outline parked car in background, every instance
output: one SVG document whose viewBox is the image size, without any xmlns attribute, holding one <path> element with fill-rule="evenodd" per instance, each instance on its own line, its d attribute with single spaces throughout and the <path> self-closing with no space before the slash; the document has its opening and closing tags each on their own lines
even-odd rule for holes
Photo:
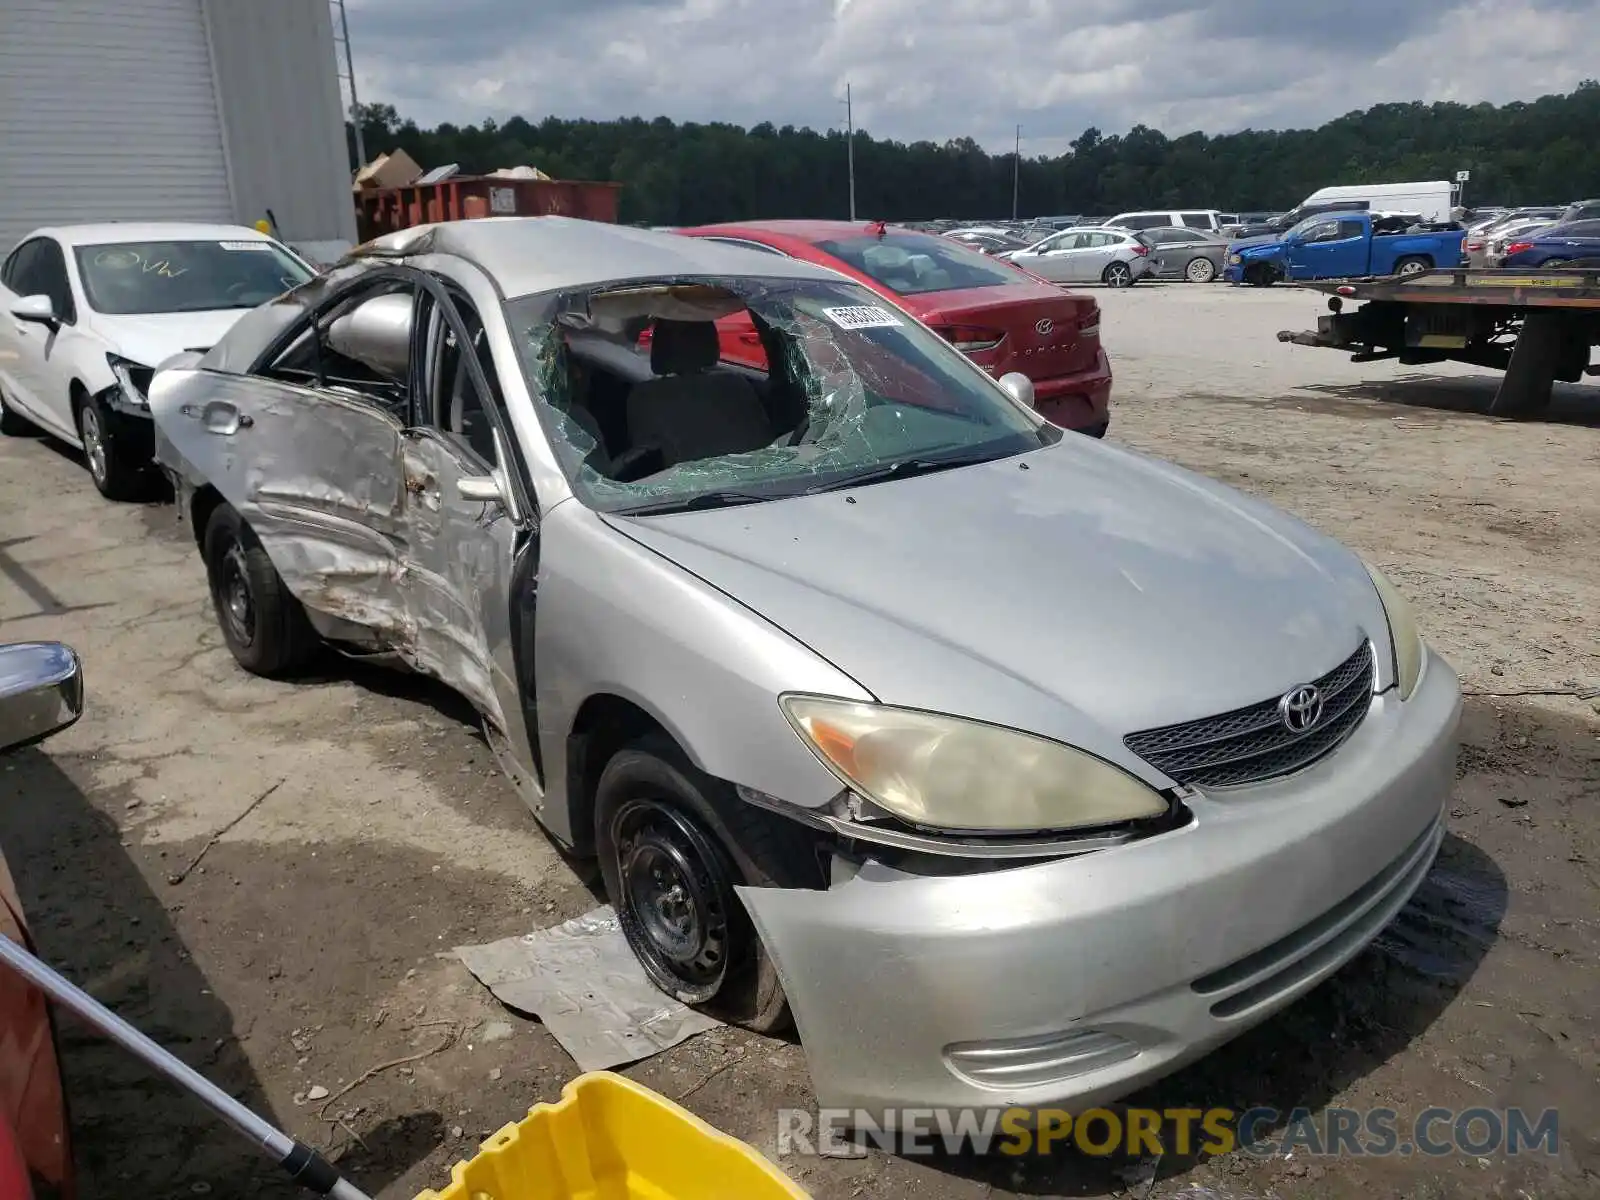
<svg viewBox="0 0 1600 1200">
<path fill-rule="evenodd" d="M 1474 240 L 1480 241 L 1479 249 L 1467 251 L 1468 264 L 1475 267 L 1496 268 L 1500 266 L 1505 254 L 1506 247 L 1513 242 L 1526 239 L 1545 229 L 1557 224 L 1557 219 L 1546 216 L 1516 219 L 1499 226 L 1475 239 L 1469 238 L 1466 244 L 1470 246 Z"/>
<path fill-rule="evenodd" d="M 1162 227 L 1141 231 L 1139 240 L 1151 246 L 1152 277 L 1180 279 L 1196 283 L 1208 283 L 1220 276 L 1225 268 L 1229 242 L 1225 237 L 1197 230 L 1173 227 Z"/>
<path fill-rule="evenodd" d="M 1027 240 L 1004 231 L 958 229 L 950 231 L 944 235 L 968 247 L 990 255 L 1008 252 L 1023 248 L 1030 244 Z"/>
<path fill-rule="evenodd" d="M 1067 435 L 1026 408 L 1027 379 L 994 381 L 874 289 L 795 257 L 581 221 L 505 219 L 411 229 L 245 319 L 208 354 L 161 370 L 150 395 L 160 458 L 177 479 L 181 519 L 198 531 L 223 638 L 245 670 L 280 675 L 305 665 L 319 638 L 403 657 L 477 706 L 505 775 L 558 843 L 596 860 L 623 934 L 647 974 L 666 995 L 763 1032 L 796 1023 L 818 1105 L 861 1109 L 1101 1104 L 1172 1072 L 1297 1000 L 1362 951 L 1410 899 L 1440 850 L 1455 773 L 1461 687 L 1391 583 L 1345 547 L 1258 499 L 1150 457 Z M 769 349 L 770 372 L 718 363 L 715 321 L 744 310 Z M 648 374 L 629 383 L 610 364 L 635 363 L 641 329 L 653 329 Z"/>
<path fill-rule="evenodd" d="M 1514 235 L 1557 221 L 1564 210 L 1554 207 L 1524 207 L 1511 210 L 1468 226 L 1463 249 L 1468 266 L 1479 268 L 1495 265 L 1490 259 L 1498 254 L 1494 244 L 1502 239 L 1502 235 Z"/>
<path fill-rule="evenodd" d="M 1226 278 L 1231 282 L 1267 287 L 1278 281 L 1417 274 L 1434 268 L 1460 265 L 1464 232 L 1457 227 L 1427 232 L 1413 214 L 1330 213 L 1307 219 L 1278 241 L 1230 248 Z"/>
<path fill-rule="evenodd" d="M 1590 199 L 1570 204 L 1560 215 L 1559 222 L 1563 224 L 1596 219 L 1600 219 L 1600 199 Z"/>
<path fill-rule="evenodd" d="M 38 229 L 22 240 L 0 266 L 0 302 L 7 314 L 0 322 L 0 432 L 21 433 L 35 426 L 82 450 L 94 483 L 110 499 L 138 499 L 148 486 L 152 438 L 145 396 L 154 369 L 166 357 L 186 349 L 208 349 L 246 311 L 315 276 L 315 270 L 285 246 L 254 229 L 240 226 L 175 223 L 115 223 Z"/>
<path fill-rule="evenodd" d="M 1101 283 L 1114 288 L 1129 287 L 1152 272 L 1151 246 L 1130 230 L 1107 228 L 1077 228 L 1059 232 L 1031 246 L 1002 257 L 1039 277 L 1058 283 Z"/>
<path fill-rule="evenodd" d="M 45 995 L 10 970 L 0 968 L 0 1196 L 10 1200 L 70 1199 L 76 1195 L 68 1119 L 52 1018 Z M 0 755 L 34 743 L 72 725 L 81 715 L 83 704 L 81 668 L 74 651 L 56 642 L 0 644 Z M 0 852 L 0 934 L 33 952 L 34 948 L 18 893 L 4 857 Z M 10 800 L 19 804 L 30 799 L 11 788 Z"/>
<path fill-rule="evenodd" d="M 1498 265 L 1509 268 L 1559 268 L 1575 266 L 1593 266 L 1600 262 L 1600 218 L 1550 225 L 1511 241 L 1505 247 Z"/>
<path fill-rule="evenodd" d="M 1120 213 L 1102 221 L 1103 226 L 1137 230 L 1174 226 L 1213 231 L 1219 231 L 1222 225 L 1221 214 L 1218 210 L 1164 210 L 1160 211 L 1136 211 Z"/>
<path fill-rule="evenodd" d="M 1032 380 L 1038 411 L 1065 427 L 1100 437 L 1108 424 L 1112 372 L 1100 342 L 1100 309 L 1092 297 L 1072 294 L 1034 275 L 946 238 L 885 224 L 826 221 L 770 221 L 707 226 L 680 230 L 680 234 L 815 263 L 835 270 L 893 300 L 940 334 L 996 378 L 1017 371 Z M 736 313 L 718 322 L 723 358 L 765 370 L 768 350 L 747 317 Z"/>
</svg>

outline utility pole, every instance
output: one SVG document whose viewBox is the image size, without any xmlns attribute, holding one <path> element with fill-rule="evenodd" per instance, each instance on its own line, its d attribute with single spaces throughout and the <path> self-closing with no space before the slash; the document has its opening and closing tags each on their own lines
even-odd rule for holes
<svg viewBox="0 0 1600 1200">
<path fill-rule="evenodd" d="M 350 99 L 350 116 L 353 127 L 358 169 L 368 163 L 364 142 L 362 114 L 358 100 L 347 21 L 345 0 L 332 0 L 339 13 L 340 37 L 335 40 L 342 41 L 345 70 L 342 78 L 348 80 Z"/>
<path fill-rule="evenodd" d="M 853 222 L 857 219 L 854 162 L 853 111 L 851 92 L 851 85 L 847 81 L 847 94 L 845 102 L 847 110 L 847 150 L 849 197 L 849 219 Z"/>
<path fill-rule="evenodd" d="M 1013 198 L 1012 211 L 1012 220 L 1016 221 L 1019 217 L 1020 152 L 1020 123 L 1016 127 L 1016 136 L 1014 156 Z"/>
</svg>

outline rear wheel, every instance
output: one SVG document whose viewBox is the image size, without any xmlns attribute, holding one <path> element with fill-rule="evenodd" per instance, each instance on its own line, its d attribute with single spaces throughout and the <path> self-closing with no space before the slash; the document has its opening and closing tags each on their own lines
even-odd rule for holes
<svg viewBox="0 0 1600 1200">
<path fill-rule="evenodd" d="M 203 540 L 203 555 L 218 623 L 230 650 L 241 666 L 255 674 L 275 679 L 291 675 L 307 666 L 317 649 L 317 639 L 301 605 L 288 590 L 254 533 L 230 504 L 220 504 L 209 517 Z"/>
<path fill-rule="evenodd" d="M 3 392 L 0 392 L 0 434 L 8 436 L 23 436 L 37 431 L 32 425 L 19 413 L 7 405 Z"/>
<path fill-rule="evenodd" d="M 1132 286 L 1135 280 L 1131 268 L 1125 263 L 1118 261 L 1112 263 L 1105 268 L 1102 279 L 1106 286 L 1114 288 L 1124 288 Z"/>
<path fill-rule="evenodd" d="M 1189 282 L 1202 284 L 1211 282 L 1216 276 L 1217 272 L 1215 264 L 1207 257 L 1197 257 L 1188 264 L 1185 270 L 1185 277 Z"/>
<path fill-rule="evenodd" d="M 1395 275 L 1401 278 L 1408 278 L 1422 273 L 1432 268 L 1431 264 L 1425 259 L 1412 257 L 1402 259 L 1396 264 Z"/>
<path fill-rule="evenodd" d="M 669 740 L 651 737 L 618 752 L 604 768 L 595 793 L 595 836 L 602 874 L 624 936 L 652 982 L 665 993 L 729 1022 L 765 1033 L 787 1028 L 792 1019 L 775 967 L 734 890 L 739 885 L 792 887 L 821 886 L 820 869 L 802 828 L 744 802 L 730 786 L 695 769 Z"/>
<path fill-rule="evenodd" d="M 1559 269 L 1568 267 L 1571 263 L 1570 260 L 1557 258 L 1547 260 L 1541 265 L 1545 269 Z"/>
</svg>

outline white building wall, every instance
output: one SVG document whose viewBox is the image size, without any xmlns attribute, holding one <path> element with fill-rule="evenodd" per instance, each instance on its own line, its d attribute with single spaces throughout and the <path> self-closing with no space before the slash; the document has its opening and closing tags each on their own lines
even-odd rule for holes
<svg viewBox="0 0 1600 1200">
<path fill-rule="evenodd" d="M 297 243 L 354 241 L 356 227 L 329 0 L 203 0 L 237 219 L 250 224 L 271 212 L 284 239 Z"/>
<path fill-rule="evenodd" d="M 0 245 L 8 248 L 30 229 L 45 224 L 122 219 L 225 221 L 235 219 L 210 58 L 199 0 L 0 0 Z"/>
</svg>

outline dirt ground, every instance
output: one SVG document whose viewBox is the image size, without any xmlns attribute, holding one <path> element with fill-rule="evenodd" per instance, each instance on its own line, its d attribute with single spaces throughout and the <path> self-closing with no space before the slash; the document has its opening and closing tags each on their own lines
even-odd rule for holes
<svg viewBox="0 0 1600 1200">
<path fill-rule="evenodd" d="M 207 605 L 198 555 L 168 506 L 111 506 L 97 496 L 73 453 L 39 438 L 0 442 L 0 638 L 64 638 L 83 654 L 90 700 L 85 720 L 52 743 L 0 760 L 0 834 L 45 954 L 123 1015 L 300 1138 L 325 1146 L 361 1187 L 390 1200 L 445 1182 L 448 1164 L 534 1102 L 553 1099 L 575 1068 L 540 1025 L 503 1011 L 447 950 L 555 923 L 593 906 L 592 881 L 557 856 L 500 777 L 462 702 L 426 682 L 352 665 L 292 686 L 247 677 L 226 653 Z M 1276 330 L 1310 326 L 1321 302 L 1307 293 L 1170 285 L 1099 294 L 1117 376 L 1112 437 L 1268 497 L 1371 557 L 1412 596 L 1431 641 L 1459 668 L 1469 693 L 1451 830 L 1437 866 L 1412 905 L 1370 951 L 1277 1018 L 1131 1101 L 1159 1105 L 1388 1106 L 1412 1117 L 1428 1106 L 1560 1108 L 1560 1158 L 1103 1160 L 1066 1152 L 1042 1161 L 783 1158 L 783 1167 L 818 1197 L 1134 1196 L 1229 1200 L 1275 1197 L 1562 1197 L 1600 1194 L 1600 835 L 1600 714 L 1571 693 L 1600 685 L 1600 386 L 1562 387 L 1548 421 L 1513 425 L 1483 416 L 1497 379 L 1465 368 L 1420 371 L 1277 344 Z M 291 1194 L 238 1138 L 132 1061 L 64 1022 L 63 1039 L 85 1197 Z M 627 1072 L 773 1154 L 779 1108 L 812 1102 L 799 1046 L 719 1029 Z"/>
</svg>

